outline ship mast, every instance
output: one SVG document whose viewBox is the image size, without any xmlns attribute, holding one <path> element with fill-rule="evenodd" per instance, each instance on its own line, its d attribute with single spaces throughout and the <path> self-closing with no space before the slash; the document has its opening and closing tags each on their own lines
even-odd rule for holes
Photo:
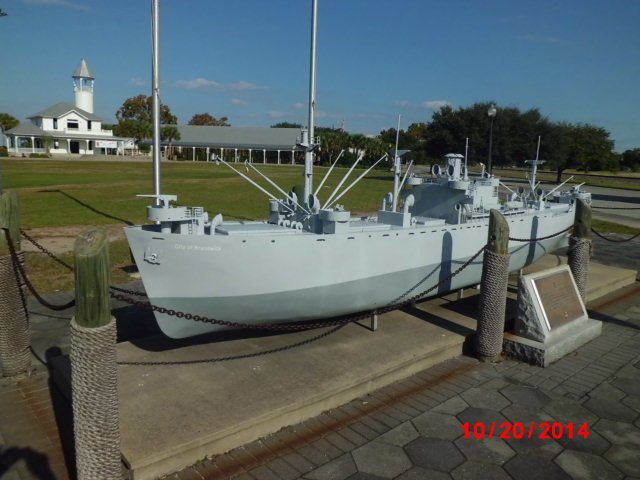
<svg viewBox="0 0 640 480">
<path fill-rule="evenodd" d="M 392 205 L 392 211 L 395 212 L 397 211 L 398 198 L 400 189 L 399 187 L 399 183 L 401 172 L 401 166 L 400 159 L 398 155 L 398 149 L 400 129 L 401 115 L 398 115 L 398 126 L 396 132 L 396 138 L 394 156 L 394 185 Z"/>
<path fill-rule="evenodd" d="M 153 136 L 153 146 L 154 194 L 156 201 L 156 205 L 160 205 L 161 186 L 160 153 L 160 75 L 159 71 L 160 49 L 159 45 L 160 29 L 159 23 L 160 9 L 159 0 L 152 0 L 152 47 L 153 51 L 152 66 L 152 114 Z"/>
<path fill-rule="evenodd" d="M 316 50 L 317 28 L 317 0 L 312 0 L 312 18 L 311 41 L 309 99 L 308 134 L 308 145 L 305 152 L 304 193 L 304 198 L 301 204 L 308 204 L 310 196 L 313 192 L 313 162 L 315 155 L 315 117 L 316 95 Z"/>
</svg>

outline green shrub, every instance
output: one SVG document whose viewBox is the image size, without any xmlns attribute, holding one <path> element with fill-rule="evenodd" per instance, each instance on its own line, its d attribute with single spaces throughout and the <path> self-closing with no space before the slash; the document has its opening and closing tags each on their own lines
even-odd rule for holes
<svg viewBox="0 0 640 480">
<path fill-rule="evenodd" d="M 49 156 L 48 154 L 36 153 L 31 153 L 30 155 L 29 153 L 29 158 L 49 158 Z"/>
<path fill-rule="evenodd" d="M 8 157 L 8 150 L 6 146 L 0 146 L 0 157 Z"/>
</svg>

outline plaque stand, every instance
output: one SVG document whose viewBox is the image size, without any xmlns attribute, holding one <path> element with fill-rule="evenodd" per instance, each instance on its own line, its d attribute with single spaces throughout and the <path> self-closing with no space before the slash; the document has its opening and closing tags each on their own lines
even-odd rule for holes
<svg viewBox="0 0 640 480">
<path fill-rule="evenodd" d="M 569 267 L 565 265 L 520 277 L 517 306 L 517 315 L 514 323 L 513 332 L 504 334 L 503 350 L 508 356 L 535 365 L 545 367 L 600 335 L 602 327 L 601 321 L 589 319 L 584 305 Z"/>
</svg>

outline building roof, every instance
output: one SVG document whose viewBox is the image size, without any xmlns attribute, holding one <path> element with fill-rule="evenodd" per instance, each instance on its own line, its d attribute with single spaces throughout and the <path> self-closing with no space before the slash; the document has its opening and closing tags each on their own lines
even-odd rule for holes
<svg viewBox="0 0 640 480">
<path fill-rule="evenodd" d="M 30 122 L 25 122 L 5 132 L 6 135 L 15 136 L 30 136 L 39 137 L 50 136 L 56 138 L 68 139 L 97 140 L 114 140 L 123 141 L 130 140 L 129 138 L 94 134 L 90 132 L 80 132 L 78 133 L 64 132 L 57 130 L 44 130 Z"/>
<path fill-rule="evenodd" d="M 79 108 L 72 104 L 64 102 L 61 102 L 37 113 L 28 117 L 29 118 L 35 118 L 39 117 L 48 118 L 58 118 L 73 111 L 80 116 L 88 120 L 95 121 L 102 121 L 102 119 L 96 115 Z"/>
<path fill-rule="evenodd" d="M 84 59 L 82 59 L 80 64 L 72 76 L 74 78 L 84 78 L 95 79 L 95 77 L 93 73 Z"/>
<path fill-rule="evenodd" d="M 193 125 L 175 125 L 181 136 L 180 140 L 162 142 L 164 146 L 170 144 L 174 146 L 224 148 L 286 150 L 300 149 L 295 145 L 300 141 L 300 128 L 270 128 L 248 127 L 203 126 Z"/>
<path fill-rule="evenodd" d="M 13 128 L 6 131 L 5 134 L 9 135 L 28 136 L 42 136 L 46 135 L 45 131 L 39 127 L 30 122 L 24 122 Z"/>
</svg>

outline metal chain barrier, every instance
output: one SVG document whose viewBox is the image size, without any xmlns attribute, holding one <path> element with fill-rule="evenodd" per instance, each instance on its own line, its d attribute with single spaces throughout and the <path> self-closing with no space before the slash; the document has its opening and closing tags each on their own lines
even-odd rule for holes
<svg viewBox="0 0 640 480">
<path fill-rule="evenodd" d="M 619 210 L 640 210 L 640 207 L 609 207 L 599 206 L 597 207 L 591 206 L 592 209 L 600 209 Z"/>
<path fill-rule="evenodd" d="M 36 241 L 22 229 L 20 231 L 22 236 L 26 239 L 38 249 L 43 253 L 51 258 L 63 266 L 71 271 L 75 270 L 73 267 L 55 255 L 50 251 Z"/>
<path fill-rule="evenodd" d="M 77 324 L 74 317 L 71 322 L 71 372 L 74 431 L 77 471 L 79 479 L 96 479 L 113 480 L 122 479 L 119 424 L 116 351 L 116 323 L 114 318 L 104 327 L 85 328 Z"/>
<path fill-rule="evenodd" d="M 141 297 L 145 297 L 147 296 L 146 292 L 143 292 L 134 290 L 126 289 L 112 285 L 111 287 L 110 285 L 110 289 L 123 293 L 127 294 Z"/>
<path fill-rule="evenodd" d="M 74 267 L 65 262 L 54 254 L 53 253 L 30 236 L 23 230 L 21 230 L 22 235 L 39 250 L 43 253 L 51 258 L 69 270 L 74 271 Z M 138 296 L 146 296 L 145 292 L 130 290 L 114 286 L 111 286 L 110 288 L 117 291 L 131 295 Z"/>
<path fill-rule="evenodd" d="M 44 299 L 36 290 L 28 278 L 25 271 L 23 263 L 18 261 L 18 255 L 15 249 L 15 246 L 11 238 L 9 230 L 7 228 L 3 228 L 7 241 L 13 262 L 16 267 L 16 277 L 21 279 L 35 298 L 37 299 L 40 304 L 52 310 L 57 311 L 65 310 L 75 305 L 75 299 L 68 302 L 68 303 L 61 305 L 52 304 Z"/>
<path fill-rule="evenodd" d="M 640 236 L 640 232 L 628 238 L 622 239 L 614 239 L 606 236 L 598 232 L 592 228 L 591 227 L 591 232 L 598 236 L 598 237 L 610 242 L 621 243 L 630 241 Z"/>
<path fill-rule="evenodd" d="M 553 234 L 542 237 L 534 238 L 521 239 L 517 238 L 509 237 L 510 242 L 511 241 L 515 241 L 528 243 L 541 241 L 555 237 L 567 232 L 572 229 L 573 229 L 574 225 L 572 225 L 562 230 Z"/>
<path fill-rule="evenodd" d="M 24 292 L 24 285 L 16 274 L 16 264 L 25 261 L 22 252 L 19 256 L 7 255 L 0 257 L 0 368 L 2 375 L 8 377 L 22 374 L 29 371 L 31 364 L 29 319 L 26 307 Z"/>
</svg>

